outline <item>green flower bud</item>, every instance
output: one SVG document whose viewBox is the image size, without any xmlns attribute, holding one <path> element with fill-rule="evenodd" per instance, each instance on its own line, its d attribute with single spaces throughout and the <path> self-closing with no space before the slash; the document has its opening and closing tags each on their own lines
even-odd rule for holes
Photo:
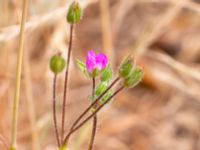
<svg viewBox="0 0 200 150">
<path fill-rule="evenodd" d="M 121 65 L 119 69 L 119 73 L 121 77 L 125 78 L 130 77 L 128 76 L 132 73 L 133 69 L 133 64 L 131 59 L 129 58 L 125 59 L 124 61 Z"/>
<path fill-rule="evenodd" d="M 125 86 L 130 88 L 135 86 L 142 80 L 143 76 L 143 70 L 139 68 L 134 68 L 131 74 L 124 80 L 124 84 Z"/>
<path fill-rule="evenodd" d="M 102 82 L 96 87 L 95 94 L 97 97 L 101 95 L 107 88 L 107 86 L 108 86 L 106 82 Z"/>
<path fill-rule="evenodd" d="M 72 24 L 78 23 L 81 19 L 82 17 L 82 10 L 79 4 L 79 3 L 74 1 L 70 6 L 67 14 L 67 18 L 66 18 L 69 23 Z"/>
<path fill-rule="evenodd" d="M 101 76 L 101 81 L 104 82 L 110 82 L 110 81 L 112 78 L 112 70 L 110 66 L 107 67 L 102 71 Z"/>
<path fill-rule="evenodd" d="M 55 55 L 51 57 L 50 62 L 50 68 L 53 73 L 57 74 L 63 71 L 66 65 L 65 59 L 61 56 L 59 55 Z"/>
<path fill-rule="evenodd" d="M 113 94 L 113 92 L 109 90 L 103 97 L 100 101 L 101 104 L 105 103 Z"/>
</svg>

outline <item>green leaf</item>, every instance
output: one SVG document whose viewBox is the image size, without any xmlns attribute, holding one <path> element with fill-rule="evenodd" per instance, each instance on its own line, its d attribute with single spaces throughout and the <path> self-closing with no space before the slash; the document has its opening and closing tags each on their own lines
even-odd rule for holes
<svg viewBox="0 0 200 150">
<path fill-rule="evenodd" d="M 112 77 L 113 74 L 112 69 L 109 64 L 102 72 L 101 75 L 101 80 L 102 82 L 106 82 L 109 83 L 111 81 Z"/>
<path fill-rule="evenodd" d="M 83 72 L 86 77 L 87 78 L 91 77 L 90 76 L 87 71 L 85 63 L 77 59 L 76 62 L 77 65 L 81 72 Z"/>
<path fill-rule="evenodd" d="M 76 62 L 77 65 L 79 69 L 83 72 L 85 69 L 86 71 L 86 67 L 85 63 L 77 59 Z"/>
</svg>

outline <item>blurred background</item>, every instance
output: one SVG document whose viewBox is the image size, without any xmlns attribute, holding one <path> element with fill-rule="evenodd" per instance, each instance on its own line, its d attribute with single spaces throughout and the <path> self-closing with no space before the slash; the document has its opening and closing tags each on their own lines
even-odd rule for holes
<svg viewBox="0 0 200 150">
<path fill-rule="evenodd" d="M 67 106 L 67 128 L 74 120 L 89 104 L 88 97 L 91 91 L 91 82 L 85 79 L 74 63 L 77 58 L 84 61 L 88 50 L 93 49 L 106 53 L 116 73 L 121 61 L 132 52 L 137 64 L 143 67 L 145 74 L 143 82 L 134 89 L 124 91 L 117 96 L 114 101 L 99 114 L 98 132 L 96 138 L 94 150 L 200 150 L 200 0 L 182 0 L 80 0 L 84 13 L 83 20 L 75 26 L 71 67 L 69 100 Z M 49 70 L 48 63 L 51 56 L 59 51 L 66 57 L 69 39 L 69 26 L 66 22 L 66 13 L 70 0 L 30 0 L 26 28 L 26 34 L 24 60 L 21 91 L 18 133 L 18 146 L 20 150 L 56 150 L 56 139 L 54 135 L 52 116 L 52 85 L 53 75 Z M 0 150 L 6 150 L 5 143 L 10 144 L 10 138 L 12 105 L 15 81 L 16 63 L 19 35 L 19 25 L 22 7 L 22 0 L 0 0 L 0 98 Z M 82 150 L 87 149 L 91 126 L 91 121 L 75 134 L 71 140 L 70 150 Z M 62 92 L 64 77 L 64 73 L 59 76 L 57 105 L 59 119 L 61 118 Z"/>
</svg>

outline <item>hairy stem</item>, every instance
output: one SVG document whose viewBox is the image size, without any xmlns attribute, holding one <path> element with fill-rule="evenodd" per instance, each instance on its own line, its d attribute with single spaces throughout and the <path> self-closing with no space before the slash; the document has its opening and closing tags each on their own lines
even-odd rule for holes
<svg viewBox="0 0 200 150">
<path fill-rule="evenodd" d="M 91 108 L 95 106 L 100 99 L 113 87 L 120 79 L 120 77 L 117 77 L 110 85 L 96 100 L 87 108 L 86 109 L 75 121 L 70 129 L 70 131 L 73 130 L 73 129 L 83 117 Z"/>
<path fill-rule="evenodd" d="M 110 102 L 111 99 L 115 96 L 121 91 L 124 89 L 124 86 L 122 86 L 116 90 L 113 94 L 113 95 L 109 97 L 106 101 L 107 102 L 105 102 L 95 109 L 95 111 L 81 122 L 81 123 L 74 128 L 67 134 L 65 138 L 64 143 L 67 143 L 71 134 L 78 130 L 80 128 L 86 123 L 95 115 L 99 112 L 99 110 L 105 106 L 108 102 Z"/>
<path fill-rule="evenodd" d="M 73 29 L 74 25 L 72 25 L 74 24 L 70 25 L 70 34 L 69 45 L 68 49 L 67 62 L 67 66 L 65 76 L 64 90 L 63 99 L 63 103 L 62 108 L 63 106 L 62 113 L 62 117 L 61 132 L 61 143 L 63 142 L 64 136 L 65 119 L 65 114 L 66 106 L 67 96 L 68 82 L 69 68 L 70 64 L 70 60 L 72 48 L 73 33 Z"/>
<path fill-rule="evenodd" d="M 60 143 L 58 129 L 57 123 L 56 110 L 56 87 L 57 79 L 57 75 L 55 74 L 53 82 L 53 118 L 55 131 L 56 139 L 57 139 L 57 143 L 58 147 L 60 147 Z"/>
<path fill-rule="evenodd" d="M 92 134 L 89 146 L 88 150 L 92 150 L 93 148 L 95 138 L 97 127 L 97 114 L 95 114 L 93 118 L 93 123 Z"/>
<path fill-rule="evenodd" d="M 95 78 L 93 78 L 92 81 L 92 98 L 94 98 L 95 94 L 95 85 L 96 87 L 95 82 Z"/>
<path fill-rule="evenodd" d="M 20 25 L 20 31 L 19 48 L 17 62 L 16 80 L 15 88 L 15 92 L 13 104 L 12 124 L 11 135 L 11 142 L 10 149 L 16 149 L 17 130 L 17 126 L 18 122 L 17 123 L 18 118 L 19 104 L 20 91 L 21 81 L 22 63 L 23 59 L 24 43 L 25 37 L 25 24 L 27 16 L 28 4 L 28 0 L 24 0 L 23 2 L 23 6 L 22 17 Z"/>
<path fill-rule="evenodd" d="M 92 133 L 90 141 L 88 150 L 92 150 L 94 143 L 95 135 L 96 135 L 97 121 L 97 115 L 94 115 L 93 120 Z M 93 100 L 95 96 L 95 78 L 93 78 L 93 82 L 92 95 Z M 96 106 L 93 107 L 96 108 L 97 104 Z"/>
</svg>

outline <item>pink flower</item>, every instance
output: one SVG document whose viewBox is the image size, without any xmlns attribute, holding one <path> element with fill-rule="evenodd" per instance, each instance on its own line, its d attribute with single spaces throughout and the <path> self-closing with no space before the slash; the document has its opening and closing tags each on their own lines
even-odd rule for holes
<svg viewBox="0 0 200 150">
<path fill-rule="evenodd" d="M 100 53 L 96 55 L 94 51 L 92 50 L 88 52 L 86 60 L 86 67 L 89 73 L 93 73 L 95 70 L 100 71 L 105 68 L 106 68 L 106 67 L 108 63 L 108 61 L 107 56 L 102 53 Z"/>
</svg>

